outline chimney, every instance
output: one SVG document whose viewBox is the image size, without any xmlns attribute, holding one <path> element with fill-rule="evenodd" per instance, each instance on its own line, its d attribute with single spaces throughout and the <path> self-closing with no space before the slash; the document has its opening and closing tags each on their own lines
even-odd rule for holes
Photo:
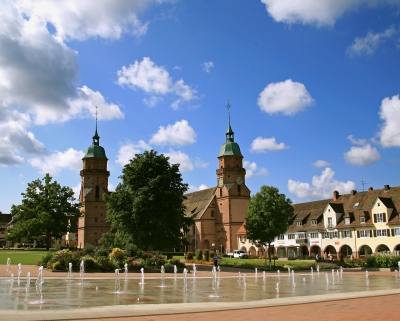
<svg viewBox="0 0 400 321">
<path fill-rule="evenodd" d="M 373 187 L 369 187 L 369 189 L 367 190 L 372 191 L 373 189 Z"/>
<path fill-rule="evenodd" d="M 356 190 L 352 190 L 351 192 L 351 196 L 355 196 L 357 192 Z"/>
<path fill-rule="evenodd" d="M 389 185 L 384 185 L 384 190 L 385 192 L 389 191 L 390 188 Z"/>
<path fill-rule="evenodd" d="M 336 201 L 339 197 L 340 196 L 338 191 L 334 191 L 333 194 L 333 201 Z"/>
</svg>

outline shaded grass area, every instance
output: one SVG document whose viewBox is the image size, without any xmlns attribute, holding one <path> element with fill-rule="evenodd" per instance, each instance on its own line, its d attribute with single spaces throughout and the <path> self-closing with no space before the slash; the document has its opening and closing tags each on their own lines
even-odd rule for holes
<svg viewBox="0 0 400 321">
<path fill-rule="evenodd" d="M 38 260 L 41 260 L 42 256 L 48 252 L 44 251 L 31 251 L 15 250 L 17 251 L 11 250 L 1 250 L 0 253 L 0 264 L 7 264 L 7 259 L 10 258 L 11 260 L 11 265 L 16 265 L 20 263 L 24 265 L 36 265 Z"/>
</svg>

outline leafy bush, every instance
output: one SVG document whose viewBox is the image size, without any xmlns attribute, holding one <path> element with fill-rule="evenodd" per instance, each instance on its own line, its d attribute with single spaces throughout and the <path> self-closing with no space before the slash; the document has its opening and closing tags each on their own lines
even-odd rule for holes
<svg viewBox="0 0 400 321">
<path fill-rule="evenodd" d="M 195 259 L 198 260 L 202 260 L 203 258 L 202 250 L 198 249 L 197 251 L 196 249 L 195 255 Z"/>
<path fill-rule="evenodd" d="M 53 266 L 53 269 L 55 269 L 54 264 L 57 262 L 61 263 L 60 264 L 60 268 L 58 269 L 62 270 L 67 268 L 69 264 L 69 262 L 72 262 L 76 264 L 77 262 L 76 260 L 72 258 L 72 253 L 70 250 L 66 249 L 64 250 L 60 250 L 55 253 L 50 262 Z"/>
<path fill-rule="evenodd" d="M 53 269 L 56 270 L 65 270 L 65 266 L 63 266 L 62 267 L 61 262 L 58 261 L 53 264 Z"/>
<path fill-rule="evenodd" d="M 48 252 L 46 254 L 42 255 L 41 264 L 45 267 L 47 267 L 50 262 L 50 267 L 51 265 L 50 261 L 51 261 L 54 255 L 54 253 Z"/>
<path fill-rule="evenodd" d="M 192 260 L 194 256 L 194 253 L 192 252 L 187 252 L 186 257 L 187 260 Z"/>
<path fill-rule="evenodd" d="M 125 247 L 125 252 L 127 256 L 132 257 L 141 257 L 143 251 L 135 245 L 133 244 L 127 244 Z"/>
<path fill-rule="evenodd" d="M 127 261 L 128 266 L 128 270 L 140 270 L 144 265 L 142 259 L 138 259 L 131 257 L 129 257 Z"/>
<path fill-rule="evenodd" d="M 386 254 L 382 254 L 378 253 L 378 254 L 367 257 L 366 264 L 367 267 L 386 268 L 398 267 L 398 261 L 400 261 L 400 257 Z"/>
<path fill-rule="evenodd" d="M 205 251 L 204 249 L 203 256 L 203 257 L 205 261 L 209 261 L 210 257 L 210 252 L 207 248 Z"/>
<path fill-rule="evenodd" d="M 98 250 L 97 251 L 95 257 L 108 257 L 110 253 L 106 248 L 103 247 Z"/>
<path fill-rule="evenodd" d="M 350 268 L 361 267 L 366 267 L 367 265 L 366 261 L 361 259 L 353 259 L 349 260 L 345 260 L 344 263 L 344 267 Z"/>
<path fill-rule="evenodd" d="M 111 261 L 115 260 L 118 264 L 118 265 L 122 265 L 124 261 L 126 255 L 124 250 L 123 250 L 119 248 L 114 248 L 109 255 L 109 257 Z"/>
<path fill-rule="evenodd" d="M 112 261 L 109 260 L 108 257 L 101 256 L 97 258 L 98 267 L 102 270 L 105 271 L 112 271 L 119 267 L 117 266 L 115 266 Z"/>
<path fill-rule="evenodd" d="M 99 266 L 97 260 L 92 257 L 88 255 L 83 258 L 85 271 L 94 271 L 99 269 Z"/>
<path fill-rule="evenodd" d="M 88 243 L 87 242 L 84 246 L 83 251 L 85 254 L 86 255 L 94 256 L 94 255 L 96 251 L 96 247 Z"/>
<path fill-rule="evenodd" d="M 177 267 L 178 268 L 184 268 L 186 267 L 185 263 L 182 262 L 178 259 L 170 259 L 168 262 L 168 264 L 173 265 L 171 266 L 176 265 Z"/>
</svg>

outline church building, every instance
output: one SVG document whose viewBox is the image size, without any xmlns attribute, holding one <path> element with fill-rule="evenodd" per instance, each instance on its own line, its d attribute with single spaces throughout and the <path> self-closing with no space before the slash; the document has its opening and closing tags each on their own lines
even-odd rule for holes
<svg viewBox="0 0 400 321">
<path fill-rule="evenodd" d="M 81 180 L 81 188 L 79 200 L 83 205 L 82 210 L 85 215 L 78 220 L 78 240 L 76 246 L 82 249 L 86 243 L 97 246 L 102 235 L 110 230 L 110 225 L 106 221 L 106 217 L 107 207 L 106 203 L 103 199 L 103 194 L 108 193 L 108 178 L 111 174 L 107 169 L 108 160 L 104 148 L 99 143 L 100 138 L 97 131 L 97 111 L 96 114 L 96 128 L 93 140 L 92 145 L 87 148 L 86 153 L 82 160 L 83 162 L 83 168 L 80 172 Z"/>
<path fill-rule="evenodd" d="M 226 141 L 222 144 L 218 157 L 218 167 L 216 171 L 216 176 L 217 186 L 184 195 L 188 198 L 184 202 L 186 209 L 186 215 L 194 218 L 194 223 L 190 231 L 187 233 L 186 238 L 190 244 L 189 248 L 184 250 L 193 251 L 197 249 L 214 249 L 222 253 L 228 252 L 238 248 L 236 233 L 244 222 L 248 204 L 250 200 L 250 192 L 245 183 L 245 179 L 246 171 L 243 167 L 243 156 L 241 153 L 239 145 L 234 141 L 234 133 L 230 124 L 230 106 L 228 103 L 228 128 L 226 134 Z"/>
</svg>

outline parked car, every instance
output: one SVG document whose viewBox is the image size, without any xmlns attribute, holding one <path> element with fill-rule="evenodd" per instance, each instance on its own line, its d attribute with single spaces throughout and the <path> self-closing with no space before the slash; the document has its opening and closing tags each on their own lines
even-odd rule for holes
<svg viewBox="0 0 400 321">
<path fill-rule="evenodd" d="M 248 259 L 249 257 L 249 256 L 246 251 L 242 250 L 233 250 L 233 252 L 232 253 L 228 253 L 228 256 L 231 257 L 235 258 L 236 259 Z"/>
</svg>

